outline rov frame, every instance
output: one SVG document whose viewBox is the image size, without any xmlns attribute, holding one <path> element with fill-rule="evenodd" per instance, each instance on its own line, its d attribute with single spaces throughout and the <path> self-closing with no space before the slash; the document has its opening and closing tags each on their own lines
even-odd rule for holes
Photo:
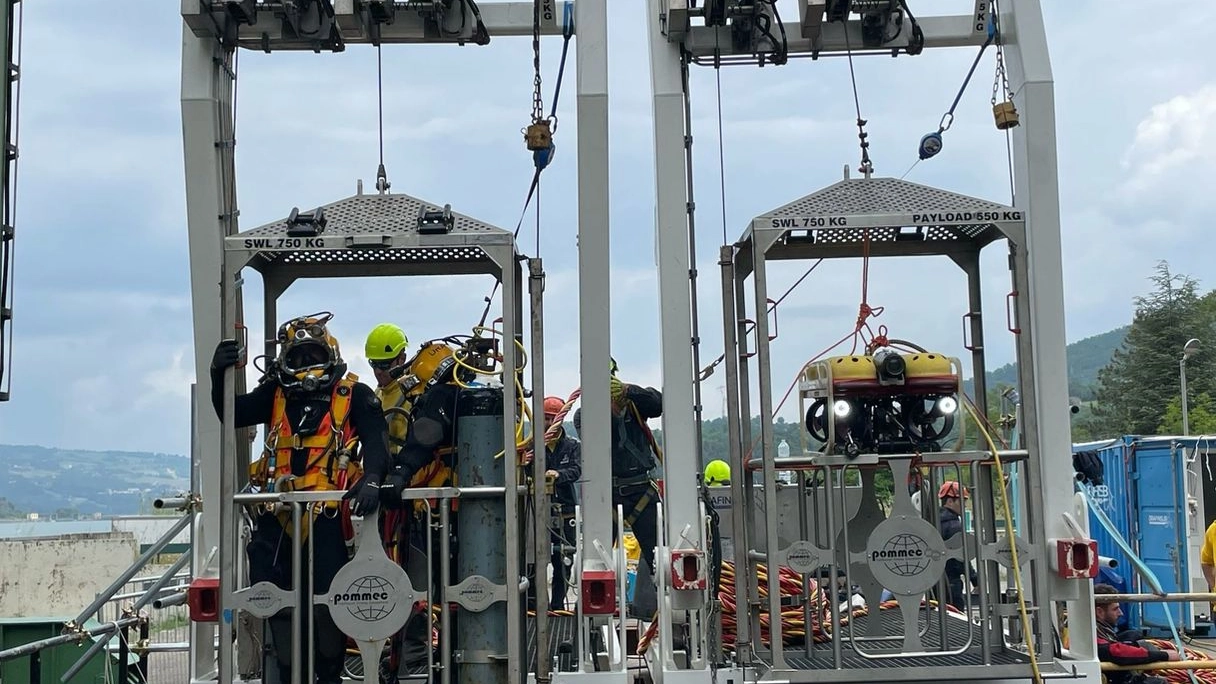
<svg viewBox="0 0 1216 684">
<path fill-rule="evenodd" d="M 755 218 L 737 243 L 722 248 L 723 307 L 728 348 L 737 343 L 739 353 L 727 355 L 728 411 L 731 427 L 740 437 L 730 439 L 732 465 L 744 474 L 732 496 L 747 509 L 776 510 L 776 471 L 821 471 L 830 522 L 827 539 L 800 539 L 780 549 L 775 524 L 770 520 L 752 530 L 750 514 L 737 515 L 735 562 L 752 578 L 757 558 L 745 541 L 764 536 L 767 563 L 791 565 L 811 578 L 825 565 L 831 579 L 842 573 L 846 587 L 861 583 L 872 606 L 882 587 L 867 563 L 850 556 L 884 518 L 873 500 L 874 468 L 889 465 L 896 483 L 904 482 L 914 459 L 927 466 L 972 465 L 976 537 L 964 536 L 961 550 L 936 550 L 980 563 L 979 635 L 969 621 L 949 620 L 939 611 L 937 650 L 923 648 L 916 607 L 904 608 L 903 638 L 869 624 L 865 637 L 833 620 L 831 656 L 814 657 L 809 641 L 805 657 L 786 652 L 779 621 L 771 626 L 769 646 L 753 642 L 757 657 L 772 673 L 798 680 L 860 681 L 898 666 L 900 679 L 984 679 L 1029 676 L 1025 664 L 1010 654 L 1002 638 L 996 565 L 1003 560 L 990 483 L 990 454 L 986 451 L 849 455 L 807 450 L 788 459 L 773 460 L 771 342 L 768 314 L 767 265 L 770 261 L 833 258 L 889 257 L 911 255 L 944 255 L 955 261 L 968 275 L 969 312 L 964 316 L 974 368 L 984 368 L 979 256 L 983 247 L 1001 238 L 1008 240 L 1015 293 L 1028 279 L 1023 213 L 1010 207 L 887 177 L 847 179 Z M 1034 579 L 1029 604 L 1042 607 L 1047 567 L 1030 549 L 1044 541 L 1043 518 L 1036 513 L 1026 520 L 1031 538 L 1018 544 L 1027 550 L 1019 560 Z M 843 472 L 861 468 L 863 507 L 851 520 L 843 520 Z M 761 433 L 756 440 L 744 416 L 751 415 L 750 384 L 753 357 L 757 376 Z M 746 607 L 760 600 L 756 583 L 736 583 L 737 606 Z M 897 486 L 893 519 L 914 511 L 907 491 Z M 1041 501 L 1034 501 L 1039 475 L 1037 458 L 1029 466 L 1031 511 L 1042 511 Z M 776 575 L 770 575 L 768 610 L 780 613 L 780 593 Z M 748 281 L 755 315 L 755 349 L 748 351 Z M 738 624 L 747 621 L 758 635 L 760 610 L 744 610 Z M 1040 659 L 1051 661 L 1051 637 L 1039 641 Z M 976 384 L 976 403 L 982 415 L 985 410 L 983 379 Z M 1029 356 L 1030 339 L 1018 336 L 1019 359 Z M 1003 463 L 1025 459 L 1028 451 L 1002 453 Z M 1018 321 L 1030 318 L 1024 299 L 1017 303 Z M 763 502 L 756 501 L 753 483 L 759 471 Z M 1040 624 L 1040 634 L 1051 634 L 1050 624 Z M 934 506 L 926 506 L 925 514 L 937 514 Z M 1029 453 L 1037 453 L 1037 443 L 1030 442 Z"/>
<path fill-rule="evenodd" d="M 800 228 L 815 228 L 804 235 L 832 237 L 831 219 L 849 215 L 848 229 L 872 228 L 872 256 L 952 253 L 971 281 L 978 282 L 977 240 L 1010 239 L 1018 354 L 1029 458 L 1024 463 L 1031 517 L 1020 515 L 1033 537 L 1031 571 L 1040 660 L 1049 676 L 1097 676 L 1098 668 L 1092 642 L 1093 610 L 1089 588 L 1046 572 L 1051 540 L 1075 537 L 1062 514 L 1074 511 L 1071 480 L 1043 477 L 1043 472 L 1066 466 L 1069 441 L 1053 82 L 1041 9 L 1038 0 L 1008 0 L 1001 5 L 1005 61 L 1021 125 L 1010 131 L 1017 198 L 1013 208 L 982 202 L 985 211 L 997 207 L 1001 214 L 963 220 L 912 218 L 910 198 L 885 198 L 884 207 L 858 206 L 848 197 L 837 197 L 825 207 L 786 207 L 785 219 L 824 219 L 823 225 L 753 223 L 744 241 L 722 248 L 723 304 L 728 394 L 728 428 L 733 460 L 732 499 L 736 509 L 732 531 L 739 577 L 751 580 L 737 584 L 737 654 L 725 667 L 757 667 L 756 679 L 794 680 L 949 679 L 1025 678 L 1031 669 L 1022 663 L 990 667 L 894 667 L 891 660 L 879 671 L 871 661 L 844 663 L 834 652 L 826 671 L 792 668 L 781 645 L 779 620 L 773 622 L 773 648 L 759 659 L 757 587 L 745 540 L 754 511 L 760 509 L 743 456 L 751 445 L 748 358 L 755 353 L 760 380 L 761 451 L 764 455 L 762 499 L 771 512 L 774 483 L 771 376 L 764 264 L 775 246 L 787 259 L 857 255 L 857 245 L 785 239 Z M 726 0 L 695 4 L 687 0 L 649 0 L 655 123 L 658 255 L 662 299 L 664 372 L 685 367 L 690 329 L 683 322 L 691 300 L 688 266 L 692 144 L 686 64 L 767 64 L 778 51 L 776 22 L 768 3 L 737 3 Z M 923 34 L 916 47 L 908 30 L 879 49 L 866 49 L 861 20 L 826 21 L 823 0 L 798 0 L 799 22 L 785 22 L 779 35 L 788 37 L 784 58 L 846 55 L 914 53 L 922 50 L 982 45 L 987 37 L 989 3 L 977 3 L 971 15 L 918 17 Z M 1073 646 L 1067 661 L 1055 662 L 1050 651 L 1052 620 L 1048 606 L 1067 601 Z M 756 350 L 750 352 L 745 338 L 746 298 L 741 286 L 750 274 L 755 278 Z M 971 355 L 982 360 L 978 289 L 971 288 Z M 772 565 L 783 560 L 771 519 L 763 533 Z M 899 235 L 909 226 L 936 227 L 949 235 Z M 952 454 L 941 458 L 982 463 L 986 454 Z M 779 592 L 771 585 L 769 613 L 780 615 Z M 999 645 L 980 639 L 981 661 Z M 982 412 L 985 393 L 981 372 L 975 385 Z M 989 603 L 985 621 L 996 621 L 999 605 Z M 859 178 L 873 190 L 892 181 Z M 970 225 L 981 232 L 957 236 L 959 224 Z M 986 551 L 987 575 L 995 575 L 993 556 Z M 889 464 L 907 467 L 909 459 L 886 459 Z M 977 519 L 982 535 L 992 516 Z M 816 463 L 815 468 L 841 469 L 837 464 Z M 734 670 L 749 681 L 752 669 Z M 991 502 L 990 492 L 979 491 L 978 497 Z M 981 582 L 986 589 L 997 586 L 990 578 Z M 950 206 L 952 201 L 938 201 L 929 206 Z"/>
</svg>

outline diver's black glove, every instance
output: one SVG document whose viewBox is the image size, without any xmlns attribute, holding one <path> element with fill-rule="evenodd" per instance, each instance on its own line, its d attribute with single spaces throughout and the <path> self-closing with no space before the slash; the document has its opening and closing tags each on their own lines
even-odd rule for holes
<svg viewBox="0 0 1216 684">
<path fill-rule="evenodd" d="M 233 339 L 227 339 L 218 343 L 214 352 L 211 364 L 211 369 L 219 371 L 225 370 L 229 367 L 237 365 L 240 359 L 240 349 L 237 341 Z"/>
<path fill-rule="evenodd" d="M 345 500 L 351 500 L 351 513 L 356 516 L 363 517 L 372 513 L 378 508 L 380 496 L 379 482 L 377 478 L 364 477 L 356 486 L 349 490 L 343 498 Z"/>
<path fill-rule="evenodd" d="M 408 482 L 407 478 L 398 470 L 388 476 L 379 490 L 381 504 L 387 509 L 399 509 L 403 507 L 402 493 Z"/>
<path fill-rule="evenodd" d="M 1104 465 L 1095 451 L 1083 451 L 1073 454 L 1073 466 L 1079 480 L 1083 483 L 1095 486 L 1101 486 L 1104 481 Z"/>
</svg>

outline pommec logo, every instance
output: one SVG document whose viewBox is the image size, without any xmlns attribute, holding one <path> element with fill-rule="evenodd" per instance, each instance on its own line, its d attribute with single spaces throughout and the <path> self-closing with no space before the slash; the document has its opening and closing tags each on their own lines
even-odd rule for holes
<svg viewBox="0 0 1216 684">
<path fill-rule="evenodd" d="M 929 563 L 929 548 L 925 539 L 915 533 L 901 533 L 893 536 L 879 549 L 871 550 L 870 563 L 881 562 L 894 574 L 904 577 L 910 577 L 918 575 L 925 571 Z"/>
<path fill-rule="evenodd" d="M 936 527 L 916 516 L 896 515 L 877 525 L 869 536 L 866 550 L 859 560 L 864 560 L 878 582 L 885 588 L 900 596 L 913 596 L 930 588 L 936 583 L 944 567 L 947 551 Z"/>
<path fill-rule="evenodd" d="M 334 607 L 342 606 L 346 608 L 352 616 L 365 622 L 376 622 L 382 620 L 390 614 L 396 606 L 394 586 L 383 577 L 372 575 L 361 577 L 350 584 L 346 591 L 332 594 L 330 600 Z"/>
</svg>

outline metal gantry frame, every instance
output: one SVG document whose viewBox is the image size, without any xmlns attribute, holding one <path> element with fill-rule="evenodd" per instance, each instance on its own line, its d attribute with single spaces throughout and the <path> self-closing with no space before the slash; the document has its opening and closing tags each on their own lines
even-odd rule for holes
<svg viewBox="0 0 1216 684">
<path fill-rule="evenodd" d="M 874 467 L 890 466 L 894 482 L 905 482 L 913 459 L 938 469 L 963 463 L 972 465 L 970 488 L 978 493 L 972 502 L 976 531 L 974 540 L 965 535 L 955 556 L 964 562 L 980 561 L 983 574 L 978 612 L 987 617 L 1001 601 L 994 565 L 1005 561 L 1000 551 L 1005 542 L 998 540 L 988 451 L 950 451 L 936 453 L 843 455 L 812 450 L 789 459 L 774 461 L 770 325 L 766 315 L 756 315 L 755 349 L 746 349 L 747 281 L 753 282 L 753 312 L 767 310 L 766 264 L 774 260 L 942 255 L 951 258 L 967 275 L 968 312 L 963 319 L 974 368 L 985 368 L 979 266 L 981 249 L 998 239 L 1009 240 L 1014 283 L 1026 281 L 1024 214 L 1015 208 L 894 179 L 849 178 L 755 218 L 739 241 L 722 249 L 723 305 L 727 328 L 739 338 L 739 355 L 727 355 L 728 376 L 738 379 L 727 402 L 741 421 L 738 441 L 731 441 L 733 466 L 743 473 L 737 494 L 752 493 L 753 472 L 760 472 L 764 510 L 776 510 L 775 472 L 786 469 L 823 470 L 829 513 L 842 516 L 830 525 L 826 539 L 800 539 L 781 549 L 774 519 L 754 530 L 744 526 L 746 544 L 737 546 L 735 562 L 750 576 L 757 561 L 747 544 L 763 534 L 769 565 L 788 565 L 808 574 L 818 574 L 809 556 L 829 568 L 829 578 L 842 572 L 846 586 L 859 585 L 871 601 L 886 588 L 879 573 L 855 556 L 860 544 L 889 516 L 865 502 L 876 503 L 863 486 L 863 509 L 850 519 L 833 501 L 843 484 L 840 472 L 859 467 L 872 490 Z M 917 622 L 920 600 L 900 602 L 904 623 L 899 667 L 907 668 L 921 658 L 926 678 L 994 678 L 1022 674 L 1024 665 L 1003 655 L 1002 620 L 984 617 L 978 630 L 968 622 L 950 620 L 939 610 L 936 648 L 926 648 Z M 779 620 L 770 627 L 771 644 L 750 643 L 770 668 L 787 676 L 846 681 L 873 676 L 873 668 L 897 666 L 891 659 L 882 663 L 881 642 L 900 642 L 900 636 L 867 623 L 866 636 L 860 636 L 851 621 L 847 629 L 832 628 L 832 656 L 807 657 L 787 658 Z M 754 438 L 744 417 L 751 415 L 750 384 L 753 357 L 759 385 L 760 437 Z M 898 487 L 891 517 L 918 518 L 907 492 Z M 781 613 L 778 575 L 769 574 L 769 612 Z M 738 606 L 751 605 L 760 599 L 742 583 L 736 585 Z M 1034 587 L 1044 587 L 1046 563 L 1031 563 Z M 1021 541 L 1019 564 L 1045 558 Z M 977 381 L 975 402 L 981 416 L 985 411 L 983 379 Z M 1051 638 L 1038 642 L 1040 659 L 1051 660 Z M 1025 458 L 1028 452 L 1002 452 L 1004 464 Z M 759 624 L 759 609 L 745 616 L 754 631 Z M 1028 353 L 1029 339 L 1019 337 L 1019 356 Z M 983 666 L 983 674 L 966 674 L 965 665 Z M 1045 541 L 1040 528 L 1035 527 L 1031 544 Z M 933 548 L 934 525 L 923 535 Z M 845 641 L 857 657 L 841 653 Z M 951 552 L 941 545 L 942 563 Z M 1040 476 L 1032 463 L 1031 478 Z M 1021 308 L 1018 321 L 1028 316 Z"/>
<path fill-rule="evenodd" d="M 523 321 L 522 261 L 511 233 L 453 212 L 449 231 L 431 235 L 421 232 L 418 219 L 425 212 L 443 213 L 446 209 L 403 194 L 362 194 L 321 206 L 314 216 L 324 216 L 327 224 L 319 235 L 293 237 L 290 221 L 282 220 L 226 237 L 223 281 L 225 329 L 235 329 L 240 319 L 241 272 L 248 266 L 261 273 L 264 284 L 264 324 L 267 331 L 278 328 L 276 301 L 297 278 L 317 278 L 476 274 L 492 275 L 501 283 L 502 323 L 503 445 L 515 445 L 515 427 L 520 408 L 513 384 L 519 362 L 514 342 L 522 339 Z M 246 474 L 240 466 L 235 428 L 222 429 L 219 506 L 224 533 L 218 555 L 222 594 L 228 608 L 244 605 L 231 597 L 240 589 L 243 561 L 239 530 Z M 523 598 L 517 588 L 524 574 L 521 565 L 525 547 L 521 526 L 506 528 L 506 585 L 482 586 L 486 594 L 507 602 L 507 621 L 523 627 Z M 525 508 L 515 467 L 507 467 L 502 492 L 506 520 L 518 523 Z M 520 680 L 526 671 L 524 631 L 510 630 L 506 669 Z M 232 657 L 231 623 L 221 620 L 220 653 L 221 673 Z M 465 605 L 459 584 L 449 585 L 446 575 L 439 580 L 446 616 L 448 602 Z M 442 681 L 450 681 L 452 634 L 444 634 Z M 225 377 L 225 426 L 231 425 L 233 377 Z M 439 495 L 441 519 L 447 521 L 450 496 Z M 273 359 L 277 344 L 267 336 L 265 354 Z M 530 308 L 535 326 L 541 321 L 537 299 Z M 294 504 L 293 514 L 298 516 L 300 503 L 286 495 L 282 501 Z M 535 337 L 529 354 L 541 358 Z M 534 258 L 531 269 L 540 274 L 540 261 Z M 293 543 L 297 562 L 301 559 L 298 543 Z M 535 483 L 543 496 L 543 484 Z M 451 495 L 460 496 L 459 487 Z"/>
<path fill-rule="evenodd" d="M 12 382 L 12 334 L 14 265 L 16 182 L 18 150 L 19 89 L 20 69 L 20 20 L 24 15 L 16 13 L 19 0 L 3 0 L 3 6 L 0 10 L 0 39 L 4 43 L 6 59 L 4 83 L 0 85 L 0 114 L 3 118 L 3 144 L 0 161 L 0 403 L 9 401 Z"/>
<path fill-rule="evenodd" d="M 874 254 L 949 253 L 968 275 L 971 340 L 979 405 L 984 399 L 977 243 L 964 252 L 927 247 L 925 229 L 987 243 L 1002 237 L 1010 241 L 1020 376 L 1027 462 L 1024 468 L 1032 534 L 1033 581 L 1040 662 L 1054 676 L 1097 676 L 1092 599 L 1089 583 L 1060 579 L 1047 568 L 1053 541 L 1077 536 L 1066 520 L 1077 511 L 1070 479 L 1043 476 L 1061 468 L 1069 469 L 1069 435 L 1053 81 L 1039 0 L 1005 0 L 1000 17 L 1007 72 L 1022 124 L 1012 130 L 1015 199 L 1012 207 L 977 208 L 1000 213 L 982 219 L 948 220 L 912 216 L 912 206 L 888 213 L 854 208 L 849 226 L 864 226 L 901 233 L 913 227 L 912 241 L 873 241 Z M 648 0 L 655 120 L 657 207 L 656 239 L 662 301 L 664 389 L 690 384 L 695 376 L 687 346 L 692 336 L 685 315 L 691 308 L 688 165 L 689 125 L 677 104 L 687 96 L 680 71 L 686 59 L 753 64 L 771 57 L 778 49 L 752 25 L 730 23 L 757 12 L 772 15 L 764 3 L 732 12 L 733 3 Z M 744 242 L 723 247 L 722 254 L 729 430 L 733 471 L 746 473 L 743 461 L 750 448 L 749 372 L 742 362 L 753 353 L 747 350 L 742 269 L 754 271 L 765 498 L 775 483 L 771 422 L 772 404 L 763 262 L 775 244 L 786 259 L 855 254 L 857 245 L 834 245 L 813 239 L 832 235 L 831 226 L 778 224 L 752 226 Z M 877 50 L 863 50 L 862 21 L 826 22 L 824 1 L 799 0 L 800 21 L 784 23 L 788 57 L 854 53 L 892 55 L 909 46 L 910 30 Z M 991 2 L 978 2 L 972 15 L 919 18 L 924 48 L 979 46 L 986 40 Z M 754 573 L 738 571 L 737 595 L 738 664 L 757 664 L 751 651 L 760 649 L 757 613 L 749 618 L 749 604 L 759 601 Z M 1031 674 L 1025 665 L 957 669 L 883 668 L 880 677 L 901 679 L 1022 679 Z M 762 678 L 867 678 L 879 673 L 795 672 L 782 660 L 778 621 L 773 620 L 772 672 L 756 675 Z M 1068 604 L 1071 646 L 1065 663 L 1056 663 L 1052 649 L 1054 604 Z M 695 453 L 680 413 L 670 427 L 665 421 L 669 475 L 674 471 L 670 454 Z M 689 478 L 667 479 L 668 509 L 688 501 L 697 485 Z M 733 480 L 732 501 L 751 510 L 755 504 L 750 474 Z M 749 513 L 736 514 L 732 537 L 744 568 Z M 849 211 L 818 208 L 798 214 L 798 218 L 841 217 Z M 727 8 L 718 26 L 699 21 L 720 6 Z M 852 181 L 874 191 L 892 180 L 867 178 Z M 768 553 L 777 553 L 775 529 L 766 530 Z M 798 229 L 810 238 L 801 243 L 788 237 Z M 989 562 L 992 577 L 983 584 L 995 588 L 995 568 Z M 983 639 L 984 654 L 994 645 Z M 966 224 L 980 231 L 967 235 Z"/>
<path fill-rule="evenodd" d="M 246 235 L 238 235 L 232 102 L 236 78 L 233 55 L 238 48 L 267 51 L 336 51 L 352 45 L 484 42 L 484 37 L 533 35 L 533 2 L 473 3 L 467 0 L 445 2 L 460 16 L 475 16 L 478 21 L 443 27 L 400 3 L 348 0 L 306 3 L 182 1 L 183 32 L 182 103 L 196 377 L 208 378 L 211 350 L 241 324 L 239 294 L 233 280 L 237 269 L 223 265 L 277 253 L 260 269 L 269 274 L 267 293 L 285 288 L 292 278 L 277 276 L 269 264 L 285 259 L 282 253 L 296 254 L 301 266 L 315 255 L 426 250 L 431 242 L 402 232 L 373 245 L 360 235 L 325 236 L 321 247 L 245 246 Z M 583 0 L 573 5 L 577 78 L 579 226 L 580 362 L 583 413 L 581 437 L 584 460 L 581 511 L 583 549 L 612 546 L 609 377 L 605 372 L 610 356 L 609 295 L 607 1 Z M 233 596 L 237 522 L 233 502 L 238 464 L 248 460 L 247 448 L 208 411 L 196 412 L 195 451 L 198 461 L 198 492 L 206 504 L 192 550 L 195 576 L 206 575 L 210 551 L 221 548 L 221 595 Z M 192 625 L 191 681 L 230 680 L 233 665 L 221 649 L 218 667 L 214 654 L 215 629 L 204 622 Z M 317 275 L 372 275 L 389 269 L 390 258 L 377 269 L 355 258 L 342 265 L 312 263 Z M 564 12 L 556 0 L 541 0 L 541 35 L 561 35 Z M 623 657 L 609 672 L 596 672 L 585 653 L 579 668 L 587 677 L 621 682 L 626 676 Z M 602 554 L 582 553 L 582 570 L 623 571 Z M 535 415 L 542 415 L 539 374 L 534 374 Z M 486 252 L 500 251 L 496 264 L 512 249 L 506 242 Z M 220 620 L 221 642 L 231 633 L 231 623 Z M 508 347 L 520 329 L 518 321 L 504 337 Z M 507 389 L 506 414 L 514 411 L 514 394 Z M 538 679 L 548 679 L 547 664 L 538 665 Z M 503 373 L 508 379 L 514 373 L 512 360 Z M 383 21 L 385 13 L 396 9 L 391 21 Z M 236 376 L 235 386 L 243 386 L 243 376 Z M 512 652 L 513 665 L 523 656 Z M 533 282 L 542 276 L 530 270 Z"/>
</svg>

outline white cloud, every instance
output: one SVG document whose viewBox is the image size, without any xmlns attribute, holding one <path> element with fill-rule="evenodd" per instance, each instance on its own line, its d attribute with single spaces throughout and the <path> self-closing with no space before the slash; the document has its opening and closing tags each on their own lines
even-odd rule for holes
<svg viewBox="0 0 1216 684">
<path fill-rule="evenodd" d="M 1209 164 L 1216 160 L 1216 136 L 1210 123 L 1216 119 L 1216 82 L 1203 85 L 1192 93 L 1176 96 L 1152 107 L 1147 117 L 1137 125 L 1134 139 L 1123 160 L 1123 167 L 1132 173 L 1127 185 L 1133 192 L 1154 191 L 1160 185 L 1176 186 L 1179 175 L 1205 176 Z"/>
<path fill-rule="evenodd" d="M 189 443 L 186 385 L 193 373 L 179 112 L 179 23 L 177 4 L 145 0 L 121 14 L 64 0 L 46 0 L 26 16 L 13 402 L 0 408 L 0 440 L 185 453 Z M 1168 259 L 1176 270 L 1202 276 L 1209 258 L 1193 241 L 1213 206 L 1208 187 L 1213 136 L 1202 124 L 1216 106 L 1208 63 L 1202 44 L 1178 43 L 1165 28 L 1126 36 L 1131 49 L 1110 54 L 1094 69 L 1091 35 L 1124 35 L 1142 11 L 1138 4 L 1080 1 L 1045 5 L 1055 73 L 1069 338 L 1075 339 L 1123 324 L 1156 259 Z M 722 232 L 718 184 L 716 78 L 721 75 L 726 165 L 726 239 L 733 242 L 752 217 L 839 180 L 842 164 L 857 165 L 858 150 L 850 80 L 845 60 L 798 60 L 782 68 L 692 69 L 701 352 L 703 365 L 722 353 L 721 286 L 717 258 Z M 533 167 L 518 132 L 531 110 L 530 40 L 500 39 L 485 48 L 407 46 L 385 48 L 385 159 L 395 189 L 513 230 Z M 370 187 L 377 162 L 374 52 L 357 46 L 340 55 L 241 53 L 237 152 L 239 201 L 244 229 L 353 194 L 357 177 Z M 660 385 L 658 294 L 653 255 L 654 174 L 648 58 L 638 3 L 611 4 L 612 349 L 629 381 Z M 351 369 L 370 380 L 361 351 L 364 334 L 379 321 L 400 322 L 414 342 L 469 329 L 481 315 L 489 278 L 299 281 L 279 301 L 278 318 L 330 308 Z M 575 67 L 569 62 L 559 109 L 558 157 L 544 176 L 540 251 L 546 261 L 546 393 L 565 394 L 578 384 L 578 315 L 577 291 Z M 973 50 L 952 50 L 913 58 L 855 60 L 861 104 L 879 174 L 899 176 L 913 163 L 918 138 L 935 127 L 974 58 Z M 880 322 L 894 334 L 960 356 L 966 299 L 959 270 L 942 258 L 874 261 L 869 301 L 887 308 Z M 773 353 L 775 401 L 804 361 L 852 328 L 858 302 L 860 263 L 855 260 L 823 265 L 782 305 Z M 993 129 L 986 83 L 992 64 L 988 56 L 961 102 L 943 154 L 917 166 L 908 179 L 1000 202 L 1009 197 L 1003 133 Z M 1004 328 L 1004 295 L 1011 289 L 1002 245 L 984 252 L 985 329 L 991 367 L 1012 359 L 1014 339 Z M 248 272 L 245 315 L 251 340 L 263 340 L 260 278 Z M 807 264 L 773 264 L 768 289 L 776 296 L 798 277 Z M 560 41 L 546 38 L 543 48 L 545 99 L 551 99 Z M 721 368 L 703 387 L 706 416 L 720 412 Z M 520 236 L 521 251 L 535 252 L 531 214 Z"/>
<path fill-rule="evenodd" d="M 151 369 L 142 377 L 142 383 L 147 393 L 137 400 L 143 403 L 170 400 L 174 401 L 189 400 L 190 386 L 195 380 L 193 359 L 187 356 L 190 350 L 180 347 L 172 353 L 172 357 L 163 365 Z"/>
</svg>

